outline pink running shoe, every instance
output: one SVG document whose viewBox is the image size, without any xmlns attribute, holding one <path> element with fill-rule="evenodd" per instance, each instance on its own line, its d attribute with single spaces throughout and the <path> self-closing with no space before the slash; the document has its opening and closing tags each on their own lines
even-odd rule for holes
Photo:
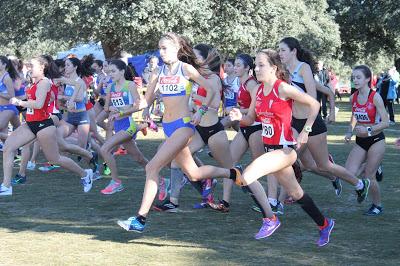
<svg viewBox="0 0 400 266">
<path fill-rule="evenodd" d="M 109 195 L 122 191 L 124 188 L 121 182 L 117 182 L 113 180 L 112 179 L 105 189 L 101 190 L 101 193 L 107 195 Z"/>
</svg>

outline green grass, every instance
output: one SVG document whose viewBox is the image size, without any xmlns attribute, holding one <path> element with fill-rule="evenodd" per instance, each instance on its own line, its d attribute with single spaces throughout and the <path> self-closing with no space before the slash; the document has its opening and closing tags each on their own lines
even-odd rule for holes
<svg viewBox="0 0 400 266">
<path fill-rule="evenodd" d="M 270 239 L 259 241 L 253 239 L 261 224 L 260 216 L 250 210 L 251 199 L 238 188 L 234 187 L 231 212 L 225 215 L 208 210 L 194 211 L 191 206 L 199 200 L 196 191 L 187 185 L 183 191 L 181 202 L 182 212 L 174 214 L 152 212 L 149 217 L 147 230 L 142 234 L 129 233 L 118 227 L 115 220 L 135 214 L 141 200 L 145 176 L 143 169 L 126 156 L 118 158 L 119 169 L 126 188 L 123 192 L 109 196 L 101 195 L 99 191 L 109 182 L 108 178 L 96 182 L 91 192 L 85 195 L 79 183 L 79 178 L 64 170 L 43 174 L 38 171 L 30 171 L 27 184 L 15 187 L 13 197 L 0 198 L 0 265 L 140 265 L 278 265 L 282 264 L 327 265 L 396 265 L 399 259 L 398 251 L 400 212 L 398 207 L 400 192 L 398 168 L 399 152 L 393 145 L 395 137 L 399 137 L 400 127 L 396 126 L 386 133 L 388 143 L 384 163 L 384 180 L 381 187 L 385 212 L 381 217 L 366 217 L 361 215 L 371 201 L 357 205 L 352 186 L 345 184 L 342 196 L 337 198 L 329 182 L 318 176 L 306 172 L 302 185 L 325 214 L 336 219 L 336 225 L 329 245 L 323 248 L 317 248 L 315 242 L 318 237 L 318 231 L 310 218 L 297 205 L 285 206 L 285 215 L 281 217 L 282 226 Z M 340 111 L 337 124 L 329 126 L 329 149 L 338 163 L 343 165 L 351 148 L 342 141 L 350 113 L 348 103 L 339 103 Z M 162 134 L 140 138 L 137 143 L 147 157 L 151 158 L 161 140 Z M 206 163 L 214 163 L 204 152 L 200 156 Z M 218 184 L 216 195 L 221 197 L 221 184 Z M 243 163 L 250 162 L 248 154 Z"/>
</svg>

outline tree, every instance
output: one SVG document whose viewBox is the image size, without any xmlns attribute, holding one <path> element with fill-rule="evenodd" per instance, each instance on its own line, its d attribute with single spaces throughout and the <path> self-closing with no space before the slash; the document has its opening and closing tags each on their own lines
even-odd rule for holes
<svg viewBox="0 0 400 266">
<path fill-rule="evenodd" d="M 329 10 L 335 15 L 335 21 L 340 25 L 340 33 L 342 41 L 343 60 L 348 64 L 352 65 L 366 61 L 372 63 L 379 61 L 377 68 L 382 68 L 390 62 L 392 65 L 394 60 L 400 53 L 400 7 L 397 0 L 388 0 L 384 1 L 374 0 L 329 0 Z"/>
<path fill-rule="evenodd" d="M 106 57 L 117 57 L 123 49 L 133 53 L 139 53 L 157 48 L 158 40 L 161 34 L 167 31 L 175 31 L 191 39 L 193 43 L 204 42 L 213 44 L 224 53 L 233 55 L 239 50 L 252 53 L 258 48 L 265 47 L 275 48 L 281 38 L 288 35 L 300 38 L 302 42 L 319 56 L 330 57 L 337 54 L 340 46 L 339 30 L 332 17 L 327 11 L 328 6 L 326 0 L 307 0 L 290 2 L 278 0 L 263 1 L 251 0 L 152 0 L 132 1 L 82 0 L 73 3 L 67 0 L 42 0 L 34 1 L 16 0 L 11 3 L 0 2 L 0 22 L 4 30 L 0 37 L 0 42 L 20 46 L 28 41 L 35 43 L 61 43 L 65 45 L 72 45 L 78 42 L 101 41 Z"/>
</svg>

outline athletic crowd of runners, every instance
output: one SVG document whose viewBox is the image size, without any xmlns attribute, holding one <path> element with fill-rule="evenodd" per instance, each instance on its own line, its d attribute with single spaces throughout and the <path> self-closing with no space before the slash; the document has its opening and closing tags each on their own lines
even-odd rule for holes
<svg viewBox="0 0 400 266">
<path fill-rule="evenodd" d="M 61 166 L 79 176 L 85 194 L 92 189 L 93 182 L 105 175 L 111 175 L 111 181 L 100 193 L 108 195 L 122 191 L 124 187 L 118 176 L 118 168 L 115 155 L 127 153 L 146 170 L 146 181 L 140 209 L 130 219 L 117 221 L 119 225 L 128 231 L 143 232 L 151 208 L 157 211 L 178 212 L 181 188 L 189 181 L 199 193 L 201 200 L 194 208 L 209 208 L 222 212 L 229 212 L 233 184 L 239 185 L 254 201 L 253 210 L 261 213 L 262 225 L 255 238 L 267 238 L 281 226 L 278 216 L 283 214 L 285 204 L 297 203 L 311 218 L 319 229 L 318 247 L 328 244 L 335 221 L 322 213 L 309 195 L 301 187 L 302 171 L 310 171 L 329 180 L 337 196 L 342 195 L 342 180 L 354 187 L 358 204 L 362 202 L 370 195 L 373 203 L 364 213 L 372 217 L 383 213 L 379 184 L 382 179 L 381 164 L 385 150 L 385 136 L 383 132 L 390 124 L 381 96 L 371 88 L 371 69 L 364 65 L 355 66 L 352 71 L 352 81 L 356 90 L 350 97 L 352 116 L 345 138 L 348 143 L 355 134 L 355 142 L 344 166 L 336 164 L 328 151 L 326 123 L 335 121 L 334 92 L 316 80 L 316 63 L 311 53 L 302 47 L 298 40 L 292 37 L 282 38 L 277 49 L 259 49 L 254 56 L 243 54 L 223 60 L 217 49 L 207 44 L 190 45 L 187 39 L 175 33 L 165 33 L 159 40 L 159 50 L 163 65 L 158 67 L 158 57 L 150 58 L 153 62 L 145 72 L 147 84 L 143 97 L 141 84 L 135 81 L 135 70 L 120 59 L 98 60 L 89 55 L 81 59 L 71 56 L 61 60 L 43 54 L 24 63 L 16 58 L 0 56 L 0 138 L 3 143 L 3 179 L 0 189 L 0 196 L 11 196 L 18 185 L 27 182 L 27 171 L 37 168 L 36 159 L 41 150 L 49 163 L 39 168 L 45 172 Z M 158 131 L 158 126 L 151 118 L 155 114 L 162 117 L 162 128 L 166 138 L 149 160 L 138 148 L 135 141 L 137 134 L 146 135 L 148 130 Z M 330 99 L 330 112 L 324 121 L 320 114 L 320 104 L 317 100 L 317 91 Z M 209 156 L 215 159 L 218 166 L 205 165 L 195 154 L 208 145 Z M 223 194 L 220 201 L 214 201 L 215 178 L 223 178 Z M 240 163 L 247 149 L 251 151 L 252 162 L 243 168 Z M 16 157 L 20 160 L 19 172 L 13 177 L 13 167 Z M 160 177 L 160 171 L 166 167 L 170 168 L 170 177 Z M 141 121 L 135 121 L 132 114 L 143 110 Z M 232 141 L 228 140 L 226 130 L 237 131 Z M 267 176 L 267 191 L 259 181 L 262 176 Z"/>
</svg>

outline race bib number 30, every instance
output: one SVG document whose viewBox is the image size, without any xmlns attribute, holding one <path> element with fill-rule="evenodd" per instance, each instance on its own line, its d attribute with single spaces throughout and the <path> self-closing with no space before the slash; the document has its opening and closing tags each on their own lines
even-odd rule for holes
<svg viewBox="0 0 400 266">
<path fill-rule="evenodd" d="M 272 138 L 274 134 L 274 129 L 272 124 L 267 124 L 263 123 L 262 126 L 262 135 L 263 137 Z"/>
<path fill-rule="evenodd" d="M 362 122 L 370 122 L 370 120 L 367 113 L 363 112 L 354 112 L 354 116 L 355 115 L 357 121 Z"/>
</svg>

